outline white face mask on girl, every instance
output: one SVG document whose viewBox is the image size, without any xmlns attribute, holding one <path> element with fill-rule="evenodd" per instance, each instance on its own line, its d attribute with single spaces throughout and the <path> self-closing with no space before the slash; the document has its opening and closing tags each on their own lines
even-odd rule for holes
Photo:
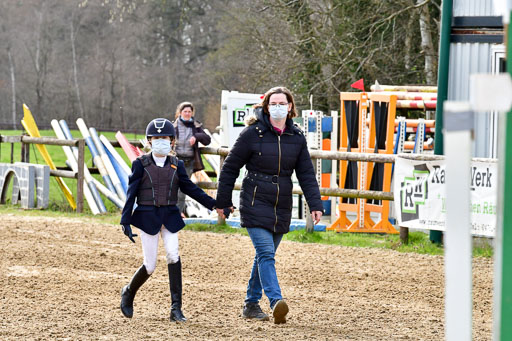
<svg viewBox="0 0 512 341">
<path fill-rule="evenodd" d="M 171 150 L 170 140 L 164 139 L 156 139 L 152 141 L 152 150 L 155 154 L 162 155 L 168 155 Z"/>
<path fill-rule="evenodd" d="M 286 104 L 284 105 L 269 105 L 269 113 L 272 118 L 276 120 L 282 120 L 286 118 L 288 114 L 288 105 Z"/>
</svg>

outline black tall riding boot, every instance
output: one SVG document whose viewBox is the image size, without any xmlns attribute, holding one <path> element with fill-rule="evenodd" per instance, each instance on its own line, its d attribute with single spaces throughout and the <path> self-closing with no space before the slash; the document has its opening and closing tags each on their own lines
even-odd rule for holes
<svg viewBox="0 0 512 341">
<path fill-rule="evenodd" d="M 181 310 L 182 304 L 182 274 L 181 259 L 176 263 L 172 264 L 168 264 L 169 278 L 170 289 L 172 305 L 171 304 L 170 321 L 183 322 L 187 320 L 184 316 Z"/>
<path fill-rule="evenodd" d="M 132 278 L 129 284 L 124 287 L 121 292 L 121 310 L 124 316 L 130 318 L 133 316 L 133 302 L 135 295 L 137 291 L 146 281 L 150 276 L 147 271 L 143 264 L 135 273 Z"/>
</svg>

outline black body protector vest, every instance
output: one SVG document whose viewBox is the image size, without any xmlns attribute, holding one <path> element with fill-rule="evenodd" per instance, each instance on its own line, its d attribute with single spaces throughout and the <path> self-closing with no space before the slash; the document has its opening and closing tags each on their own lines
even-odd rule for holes
<svg viewBox="0 0 512 341">
<path fill-rule="evenodd" d="M 144 173 L 141 182 L 140 181 L 137 197 L 137 204 L 140 205 L 167 206 L 172 205 L 176 205 L 178 200 L 179 179 L 177 173 L 178 159 L 173 156 L 169 156 L 166 158 L 170 159 L 170 164 L 166 163 L 163 167 L 158 167 L 155 163 L 151 154 L 146 154 L 138 158 L 141 162 L 144 168 Z"/>
</svg>

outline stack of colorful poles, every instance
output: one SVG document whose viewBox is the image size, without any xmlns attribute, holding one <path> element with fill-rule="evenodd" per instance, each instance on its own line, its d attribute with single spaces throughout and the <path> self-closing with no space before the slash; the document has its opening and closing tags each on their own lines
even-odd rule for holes
<svg viewBox="0 0 512 341">
<path fill-rule="evenodd" d="M 371 92 L 384 92 L 388 94 L 397 96 L 397 100 L 396 109 L 412 109 L 435 110 L 437 102 L 437 87 L 433 86 L 405 86 L 383 85 L 376 84 L 371 86 Z"/>
<path fill-rule="evenodd" d="M 107 211 L 100 194 L 101 193 L 115 205 L 119 208 L 123 208 L 126 197 L 128 185 L 128 177 L 131 172 L 129 167 L 104 135 L 99 136 L 94 128 L 87 128 L 83 119 L 79 118 L 76 123 L 82 135 L 93 158 L 94 163 L 102 177 L 104 184 L 93 177 L 85 164 L 84 167 L 84 196 L 90 209 L 93 214 L 101 214 Z M 58 139 L 67 140 L 72 140 L 73 137 L 65 120 L 52 120 L 51 125 Z M 78 169 L 78 148 L 63 146 L 64 151 L 67 159 L 66 163 L 75 173 Z"/>
</svg>

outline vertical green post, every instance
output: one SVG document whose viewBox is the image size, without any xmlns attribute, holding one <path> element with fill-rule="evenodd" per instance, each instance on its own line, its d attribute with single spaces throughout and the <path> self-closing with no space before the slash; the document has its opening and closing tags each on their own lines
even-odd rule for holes
<svg viewBox="0 0 512 341">
<path fill-rule="evenodd" d="M 496 268 L 495 271 L 501 271 L 501 285 L 497 282 L 497 287 L 501 294 L 499 313 L 499 338 L 495 334 L 495 339 L 504 340 L 512 340 L 512 307 L 512 210 L 506 208 L 508 204 L 512 202 L 512 115 L 512 110 L 505 115 L 505 146 L 501 155 L 500 154 L 502 165 L 500 169 L 504 174 L 501 176 L 503 187 L 498 190 L 502 190 L 501 211 L 502 215 L 501 240 L 500 246 L 496 248 L 502 254 L 496 254 L 497 263 L 501 265 L 501 269 Z M 505 31 L 506 37 L 506 60 L 507 72 L 512 75 L 512 37 L 510 21 Z M 512 12 L 509 12 L 509 18 L 512 19 Z M 508 97 L 511 94 L 503 94 Z M 496 242 L 500 242 L 499 238 Z"/>
<path fill-rule="evenodd" d="M 447 99 L 448 83 L 449 69 L 450 47 L 450 41 L 451 27 L 453 4 L 453 0 L 443 0 L 441 15 L 441 24 L 440 45 L 439 54 L 438 77 L 438 87 L 436 108 L 435 123 L 434 154 L 441 155 L 444 153 L 443 148 L 444 141 L 442 132 L 444 127 L 443 120 L 443 102 Z M 430 238 L 431 242 L 442 243 L 442 231 L 430 230 Z"/>
</svg>

